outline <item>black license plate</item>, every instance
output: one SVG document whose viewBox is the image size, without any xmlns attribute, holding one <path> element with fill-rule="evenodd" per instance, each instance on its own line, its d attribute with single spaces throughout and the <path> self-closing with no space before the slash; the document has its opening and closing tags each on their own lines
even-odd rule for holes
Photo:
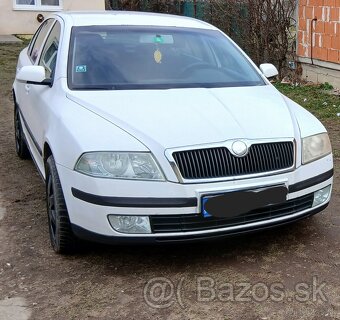
<svg viewBox="0 0 340 320">
<path fill-rule="evenodd" d="M 212 216 L 217 217 L 223 217 L 230 218 L 239 216 L 256 209 L 285 202 L 287 198 L 288 191 L 286 186 L 282 185 L 277 186 L 241 191 L 234 191 L 212 196 L 208 196 L 202 197 L 202 212 L 204 217 L 208 217 Z"/>
</svg>

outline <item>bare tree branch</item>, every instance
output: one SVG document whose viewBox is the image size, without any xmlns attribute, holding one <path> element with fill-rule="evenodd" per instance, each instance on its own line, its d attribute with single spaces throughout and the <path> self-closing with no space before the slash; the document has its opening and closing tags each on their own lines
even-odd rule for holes
<svg viewBox="0 0 340 320">
<path fill-rule="evenodd" d="M 193 5 L 203 9 L 203 19 L 217 26 L 239 44 L 254 61 L 258 65 L 264 62 L 269 62 L 275 64 L 279 71 L 280 77 L 284 76 L 288 69 L 288 59 L 295 59 L 295 21 L 294 16 L 297 0 L 198 0 L 193 2 L 193 0 L 174 0 L 170 1 L 160 0 L 107 0 L 107 8 L 122 10 L 136 10 L 179 14 L 183 14 L 183 5 Z"/>
</svg>

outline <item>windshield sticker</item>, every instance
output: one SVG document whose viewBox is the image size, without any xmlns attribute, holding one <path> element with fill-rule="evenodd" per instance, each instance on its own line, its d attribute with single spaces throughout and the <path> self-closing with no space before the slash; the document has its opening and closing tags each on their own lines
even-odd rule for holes
<svg viewBox="0 0 340 320">
<path fill-rule="evenodd" d="M 154 39 L 154 43 L 164 43 L 164 40 L 161 35 L 156 35 L 156 37 Z"/>
<path fill-rule="evenodd" d="M 141 34 L 139 38 L 139 42 L 142 43 L 146 44 L 147 43 L 151 44 L 151 43 L 159 45 L 168 44 L 173 44 L 174 42 L 174 40 L 172 35 L 160 34 Z"/>
<path fill-rule="evenodd" d="M 160 64 L 162 60 L 162 54 L 160 50 L 158 48 L 154 53 L 154 59 L 156 63 Z"/>
<path fill-rule="evenodd" d="M 87 72 L 87 66 L 85 65 L 80 65 L 76 66 L 76 72 L 79 73 L 83 73 Z"/>
</svg>

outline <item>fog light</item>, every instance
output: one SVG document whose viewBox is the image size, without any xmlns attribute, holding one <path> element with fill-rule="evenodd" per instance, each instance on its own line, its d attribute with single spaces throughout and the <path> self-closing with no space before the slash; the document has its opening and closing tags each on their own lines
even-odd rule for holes
<svg viewBox="0 0 340 320">
<path fill-rule="evenodd" d="M 109 215 L 108 218 L 112 228 L 121 233 L 136 234 L 142 234 L 151 233 L 151 229 L 150 225 L 149 218 L 148 216 L 136 216 L 124 215 L 126 216 L 119 215 L 121 216 L 115 215 Z"/>
<path fill-rule="evenodd" d="M 326 187 L 315 192 L 314 191 L 314 196 L 313 207 L 321 204 L 325 202 L 329 197 L 331 189 L 331 185 L 330 185 Z"/>
</svg>

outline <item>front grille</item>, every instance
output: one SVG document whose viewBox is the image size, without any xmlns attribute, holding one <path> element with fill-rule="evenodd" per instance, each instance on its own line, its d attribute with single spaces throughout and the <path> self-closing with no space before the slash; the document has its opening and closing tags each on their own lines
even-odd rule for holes
<svg viewBox="0 0 340 320">
<path fill-rule="evenodd" d="M 312 192 L 311 194 L 307 195 L 287 201 L 281 204 L 268 206 L 254 210 L 236 217 L 229 218 L 205 217 L 201 214 L 175 215 L 166 215 L 150 216 L 150 220 L 152 231 L 155 233 L 161 233 L 182 232 L 197 231 L 227 227 L 268 220 L 279 217 L 289 215 L 311 208 L 313 203 L 314 195 Z"/>
<path fill-rule="evenodd" d="M 184 179 L 204 179 L 234 176 L 261 173 L 280 170 L 292 167 L 294 162 L 294 147 L 293 142 L 278 142 L 274 143 L 264 143 L 251 145 L 247 154 L 242 157 L 235 157 L 226 147 L 221 147 L 202 149 L 173 152 L 173 157 L 181 174 Z"/>
</svg>

